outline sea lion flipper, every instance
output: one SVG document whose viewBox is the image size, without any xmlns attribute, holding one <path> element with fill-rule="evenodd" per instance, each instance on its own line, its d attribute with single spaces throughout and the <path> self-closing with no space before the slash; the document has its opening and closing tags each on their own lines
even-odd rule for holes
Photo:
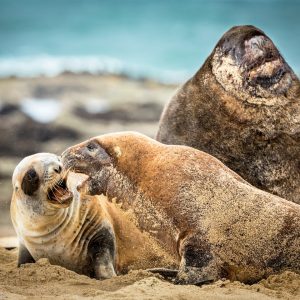
<svg viewBox="0 0 300 300">
<path fill-rule="evenodd" d="M 180 268 L 182 269 L 180 269 L 176 278 L 175 281 L 176 284 L 190 284 L 200 286 L 204 284 L 212 283 L 213 282 L 217 280 L 219 276 L 218 275 L 217 269 L 212 265 L 204 268 L 190 267 Z"/>
<path fill-rule="evenodd" d="M 26 247 L 22 244 L 21 243 L 19 247 L 18 262 L 18 266 L 19 268 L 22 264 L 31 263 L 35 263 L 35 261 L 34 259 Z"/>
<path fill-rule="evenodd" d="M 92 261 L 93 274 L 95 278 L 100 279 L 107 279 L 116 276 L 115 267 L 115 252 L 116 247 L 115 236 L 112 228 L 108 225 L 104 225 L 90 243 L 88 249 L 89 255 Z"/>
<path fill-rule="evenodd" d="M 181 261 L 178 274 L 175 282 L 178 284 L 189 284 L 200 285 L 212 282 L 220 278 L 219 274 L 220 274 L 219 270 L 212 252 L 210 243 L 205 239 L 203 237 L 203 233 L 199 232 L 192 232 L 182 239 L 179 243 L 179 251 L 181 254 Z"/>
<path fill-rule="evenodd" d="M 88 195 L 92 196 L 99 195 L 103 194 L 104 190 L 103 183 L 98 180 L 99 179 L 92 177 L 94 176 L 89 176 L 83 180 L 79 183 L 78 184 L 76 188 L 79 193 Z"/>
</svg>

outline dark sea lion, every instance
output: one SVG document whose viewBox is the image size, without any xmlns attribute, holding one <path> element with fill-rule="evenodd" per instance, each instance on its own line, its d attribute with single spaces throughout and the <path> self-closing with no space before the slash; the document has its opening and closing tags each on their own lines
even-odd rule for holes
<svg viewBox="0 0 300 300">
<path fill-rule="evenodd" d="M 180 88 L 165 108 L 161 118 L 157 136 L 157 140 L 166 144 L 178 144 L 187 145 L 209 153 L 216 157 L 250 183 L 259 188 L 300 204 L 300 84 L 299 80 L 273 43 L 261 30 L 251 26 L 237 26 L 225 33 L 199 71 Z"/>
<path fill-rule="evenodd" d="M 163 264 L 172 265 L 173 261 L 170 255 L 165 252 L 149 235 L 138 230 L 133 221 L 120 208 L 103 197 L 86 195 L 77 191 L 77 187 L 83 179 L 80 175 L 69 172 L 66 180 L 66 173 L 62 171 L 62 164 L 56 155 L 48 153 L 40 153 L 25 158 L 19 163 L 14 172 L 13 179 L 13 195 L 11 205 L 11 213 L 12 221 L 20 243 L 18 265 L 34 262 L 41 258 L 48 258 L 50 263 L 62 266 L 78 273 L 101 279 L 109 278 L 119 273 L 123 273 L 131 269 L 159 267 Z"/>
<path fill-rule="evenodd" d="M 135 215 L 140 229 L 148 232 L 173 256 L 177 255 L 179 265 L 178 282 L 198 284 L 224 277 L 249 283 L 257 281 L 271 274 L 287 270 L 300 272 L 300 206 L 253 187 L 211 155 L 189 147 L 165 145 L 137 133 L 117 133 L 96 137 L 68 149 L 62 154 L 63 167 L 90 176 L 81 186 L 87 194 L 102 194 L 121 203 L 123 209 L 132 211 Z"/>
</svg>

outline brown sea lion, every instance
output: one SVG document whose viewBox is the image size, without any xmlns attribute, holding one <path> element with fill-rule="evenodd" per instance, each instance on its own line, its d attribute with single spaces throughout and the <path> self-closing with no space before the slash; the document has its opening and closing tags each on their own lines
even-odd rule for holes
<svg viewBox="0 0 300 300">
<path fill-rule="evenodd" d="M 123 273 L 131 269 L 158 267 L 163 264 L 172 265 L 174 262 L 171 257 L 160 248 L 149 235 L 138 230 L 129 214 L 125 214 L 120 208 L 113 203 L 108 202 L 105 197 L 90 196 L 77 192 L 77 187 L 83 179 L 82 176 L 69 172 L 66 181 L 66 173 L 62 173 L 62 164 L 56 155 L 48 153 L 40 153 L 25 158 L 17 166 L 13 175 L 13 195 L 11 205 L 11 213 L 12 221 L 20 242 L 18 265 L 33 262 L 41 258 L 48 258 L 51 263 L 65 267 L 78 273 L 101 279 L 109 278 L 119 273 Z"/>
<path fill-rule="evenodd" d="M 250 183 L 259 188 L 300 204 L 300 84 L 299 80 L 273 43 L 261 30 L 251 26 L 237 26 L 225 33 L 199 71 L 180 88 L 165 108 L 161 118 L 156 140 L 166 144 L 178 144 L 187 145 L 211 154 L 216 157 Z"/>
<path fill-rule="evenodd" d="M 300 272 L 300 206 L 253 187 L 215 158 L 203 152 L 189 147 L 165 145 L 137 133 L 117 133 L 96 137 L 68 149 L 61 155 L 64 167 L 88 175 L 88 179 L 81 186 L 89 194 L 103 194 L 110 199 L 116 198 L 125 210 L 131 210 L 136 216 L 139 228 L 148 232 L 173 256 L 178 255 L 179 270 L 178 282 L 196 284 L 225 277 L 251 283 L 271 274 L 287 270 Z"/>
</svg>

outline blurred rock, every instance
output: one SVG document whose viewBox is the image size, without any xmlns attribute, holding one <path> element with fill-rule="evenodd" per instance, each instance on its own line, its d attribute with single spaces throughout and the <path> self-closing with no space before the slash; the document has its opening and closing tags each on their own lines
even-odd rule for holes
<svg viewBox="0 0 300 300">
<path fill-rule="evenodd" d="M 76 107 L 74 111 L 75 114 L 83 119 L 95 121 L 95 120 L 102 121 L 119 121 L 124 123 L 135 122 L 158 122 L 163 106 L 157 103 L 151 102 L 146 103 L 132 103 L 123 105 L 116 108 L 110 108 L 106 111 L 91 113 L 91 109 L 87 110 L 83 107 Z"/>
<path fill-rule="evenodd" d="M 88 90 L 86 87 L 73 84 L 63 85 L 56 84 L 50 86 L 46 84 L 38 84 L 33 88 L 32 92 L 32 96 L 38 98 L 45 98 L 58 97 L 70 91 L 73 92 L 78 92 L 83 93 L 87 91 Z"/>
<path fill-rule="evenodd" d="M 19 110 L 19 109 L 18 105 L 13 104 L 9 103 L 3 103 L 5 104 L 0 104 L 0 116 L 8 115 L 14 112 Z"/>
<path fill-rule="evenodd" d="M 0 123 L 1 139 L 0 155 L 7 156 L 14 156 L 23 157 L 38 152 L 42 151 L 42 143 L 55 139 L 57 140 L 62 139 L 66 139 L 73 140 L 78 138 L 81 135 L 73 129 L 55 124 L 43 124 L 34 121 L 20 113 L 19 113 L 13 118 L 3 118 Z"/>
</svg>

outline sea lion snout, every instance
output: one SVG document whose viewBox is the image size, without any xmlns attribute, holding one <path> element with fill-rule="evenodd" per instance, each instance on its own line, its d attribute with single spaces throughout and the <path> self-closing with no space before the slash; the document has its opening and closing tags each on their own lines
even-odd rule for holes
<svg viewBox="0 0 300 300">
<path fill-rule="evenodd" d="M 97 138 L 95 138 L 69 148 L 63 152 L 62 157 L 63 166 L 64 170 L 70 170 L 77 173 L 82 173 L 90 177 L 77 187 L 77 190 L 80 192 L 84 191 L 85 194 L 93 195 L 105 193 L 107 182 L 109 175 L 109 170 L 113 163 L 113 159 L 99 142 Z"/>
<path fill-rule="evenodd" d="M 73 194 L 68 189 L 66 184 L 67 172 L 63 172 L 63 165 L 58 156 L 48 153 L 40 153 L 24 158 L 17 166 L 14 171 L 13 180 L 14 191 L 18 193 L 21 199 L 30 197 L 42 201 L 50 203 L 52 206 L 61 207 L 66 207 L 72 202 Z M 24 192 L 22 197 L 20 191 Z"/>
<path fill-rule="evenodd" d="M 107 165 L 109 165 L 112 163 L 112 159 L 110 155 L 106 151 L 96 138 L 94 138 L 78 145 L 69 148 L 62 153 L 62 161 L 64 169 L 68 169 L 79 173 L 83 173 L 88 175 L 94 170 L 95 172 Z"/>
</svg>

